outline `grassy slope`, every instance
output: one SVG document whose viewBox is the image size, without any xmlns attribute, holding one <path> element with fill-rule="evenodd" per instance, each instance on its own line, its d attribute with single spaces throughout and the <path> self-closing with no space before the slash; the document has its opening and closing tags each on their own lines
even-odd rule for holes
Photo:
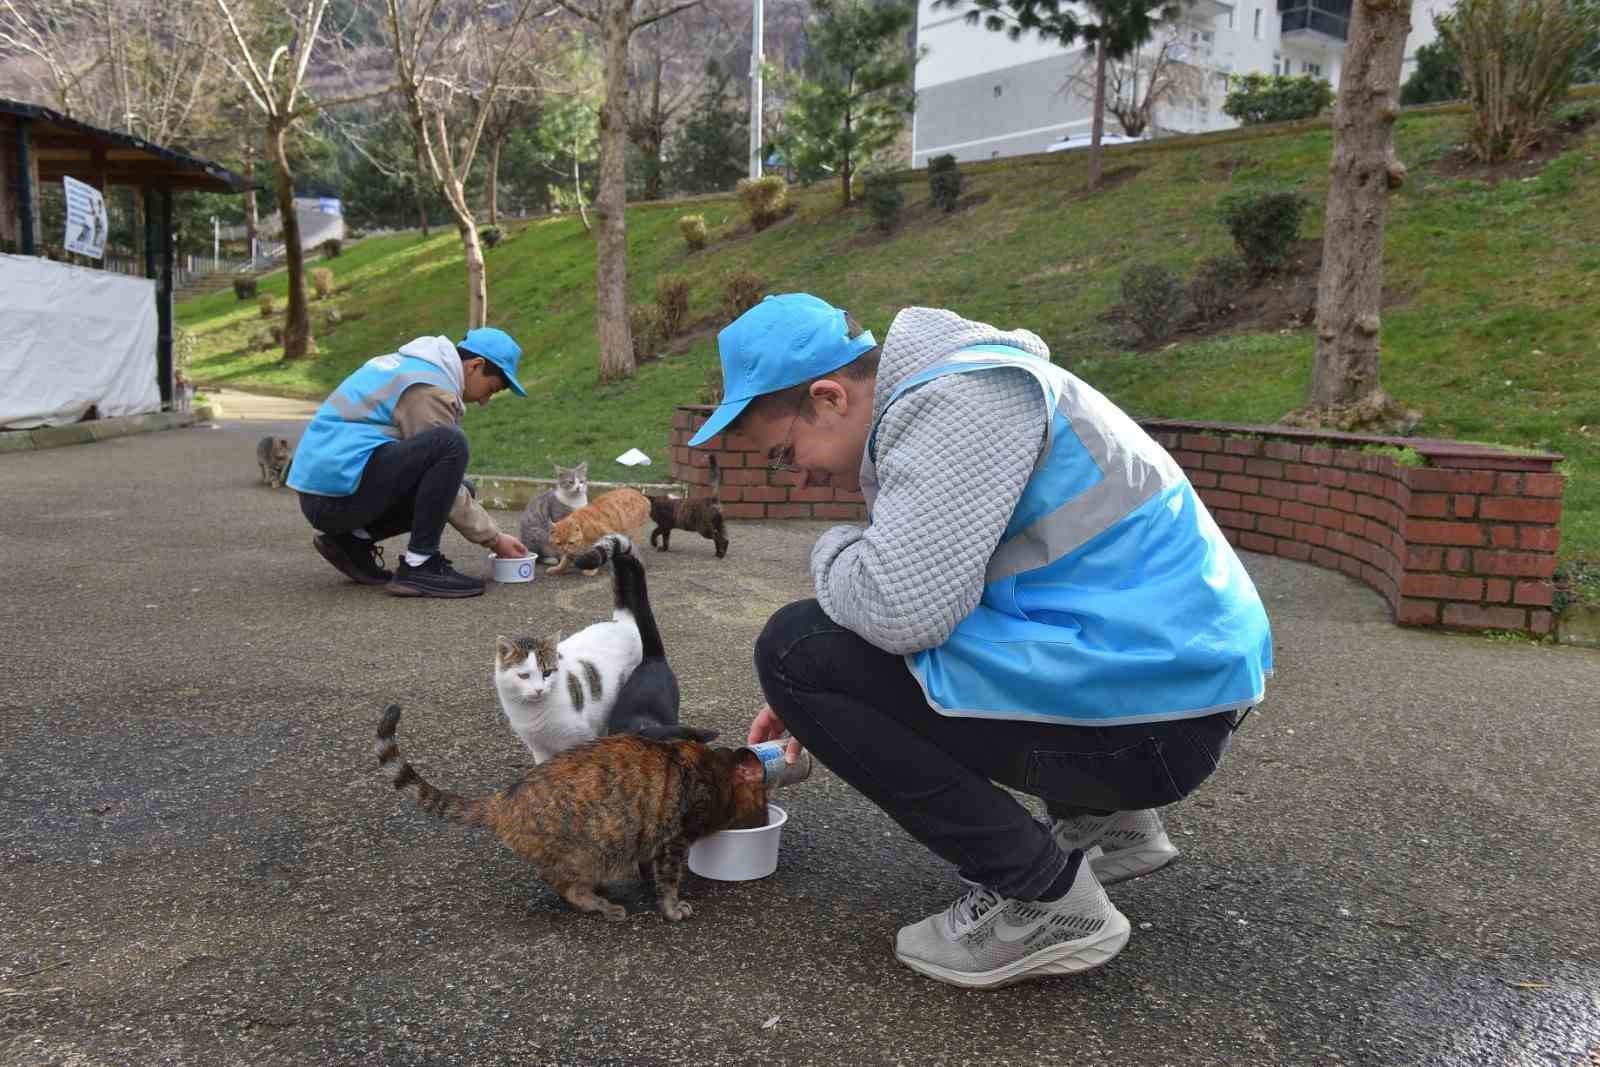
<svg viewBox="0 0 1600 1067">
<path fill-rule="evenodd" d="M 733 200 L 629 209 L 631 283 L 635 299 L 647 299 L 659 274 L 678 273 L 693 279 L 692 317 L 715 317 L 723 280 L 737 270 L 755 270 L 776 290 L 807 289 L 847 307 L 881 336 L 895 310 L 907 304 L 949 306 L 970 317 L 1034 330 L 1080 375 L 1136 414 L 1268 422 L 1302 402 L 1314 343 L 1310 330 L 1213 337 L 1145 355 L 1126 353 L 1097 319 L 1117 296 L 1119 274 L 1133 262 L 1160 262 L 1184 272 L 1198 259 L 1230 248 L 1211 206 L 1233 183 L 1292 183 L 1314 201 L 1307 234 L 1319 234 L 1331 135 L 1323 130 L 1240 143 L 1112 153 L 1109 166 L 1141 166 L 1136 178 L 1090 199 L 1080 195 L 1083 159 L 1075 153 L 990 168 L 968 176 L 967 192 L 988 198 L 949 219 L 918 211 L 927 194 L 920 180 L 906 186 L 913 219 L 890 239 L 867 234 L 860 209 L 840 214 L 833 185 L 796 193 L 797 218 L 760 235 L 731 236 L 738 220 Z M 1553 449 L 1569 457 L 1563 556 L 1600 559 L 1600 248 L 1593 237 L 1600 214 L 1600 136 L 1592 135 L 1531 179 L 1495 185 L 1437 177 L 1430 164 L 1462 137 L 1465 116 L 1405 116 L 1398 141 L 1412 178 L 1391 200 L 1385 281 L 1410 299 L 1384 314 L 1384 382 L 1392 393 L 1426 414 L 1419 433 Z M 476 471 L 544 474 L 552 462 L 588 458 L 595 479 L 625 477 L 610 460 L 632 445 L 660 458 L 673 404 L 694 401 L 716 358 L 709 332 L 682 354 L 645 365 L 631 383 L 597 385 L 592 244 L 576 219 L 552 219 L 523 226 L 488 254 L 492 322 L 510 329 L 524 345 L 529 402 L 503 397 L 467 418 Z M 177 319 L 199 336 L 194 375 L 199 381 L 322 395 L 361 361 L 422 332 L 460 334 L 465 295 L 458 239 L 450 230 L 427 240 L 409 234 L 367 240 L 333 262 L 341 309 L 364 314 L 320 335 L 321 358 L 293 366 L 245 349 L 266 323 L 227 292 L 180 305 Z M 676 217 L 691 210 L 705 213 L 714 244 L 690 254 L 676 234 Z M 262 292 L 283 294 L 280 275 L 262 280 Z"/>
</svg>

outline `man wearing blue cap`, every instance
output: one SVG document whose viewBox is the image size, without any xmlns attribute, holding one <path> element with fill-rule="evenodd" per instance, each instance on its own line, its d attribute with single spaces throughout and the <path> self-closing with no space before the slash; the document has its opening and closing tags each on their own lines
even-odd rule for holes
<svg viewBox="0 0 1600 1067">
<path fill-rule="evenodd" d="M 329 563 L 358 584 L 381 585 L 396 596 L 455 598 L 482 595 L 484 582 L 456 571 L 440 551 L 440 539 L 447 520 L 466 538 L 502 556 L 526 556 L 527 548 L 516 538 L 502 532 L 463 484 L 470 448 L 459 424 L 466 402 L 485 404 L 503 388 L 527 395 L 516 374 L 522 350 L 506 332 L 492 328 L 476 328 L 457 344 L 442 336 L 418 337 L 391 354 L 373 358 L 348 377 L 318 409 L 295 451 L 288 485 L 298 491 L 303 514 L 318 532 L 312 544 Z M 394 573 L 383 567 L 380 540 L 409 531 L 411 538 Z"/>
<path fill-rule="evenodd" d="M 816 596 L 775 613 L 756 644 L 756 668 L 767 703 L 749 727 L 751 744 L 791 734 L 790 760 L 802 745 L 961 873 L 967 887 L 948 908 L 898 930 L 895 956 L 919 973 L 962 987 L 987 988 L 1099 966 L 1123 948 L 1130 926 L 1102 886 L 1159 869 L 1178 856 L 1155 809 L 1181 799 L 1212 774 L 1244 714 L 1262 698 L 1271 663 L 1271 634 L 1261 601 L 1241 564 L 1172 458 L 1112 403 L 1051 361 L 1044 342 L 1028 331 L 1002 331 L 939 309 L 909 308 L 897 314 L 881 346 L 841 311 L 805 293 L 767 298 L 719 334 L 725 398 L 690 445 L 733 431 L 804 485 L 831 485 L 864 493 L 869 525 L 834 527 L 816 543 L 809 561 Z M 1041 798 L 1051 818 L 1042 824 L 1002 786 Z"/>
</svg>

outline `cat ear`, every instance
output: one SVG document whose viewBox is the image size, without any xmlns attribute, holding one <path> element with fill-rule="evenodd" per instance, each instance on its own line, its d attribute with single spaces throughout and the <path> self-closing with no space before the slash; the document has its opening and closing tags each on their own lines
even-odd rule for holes
<svg viewBox="0 0 1600 1067">
<path fill-rule="evenodd" d="M 574 470 L 580 479 L 587 475 L 587 462 L 585 461 L 579 464 Z"/>
<path fill-rule="evenodd" d="M 736 760 L 734 768 L 734 781 L 739 784 L 748 784 L 765 785 L 765 771 L 762 761 L 754 752 L 747 748 L 736 750 Z"/>
<path fill-rule="evenodd" d="M 511 640 L 501 634 L 496 641 L 496 661 L 502 663 L 511 660 L 516 652 L 516 646 Z"/>
</svg>

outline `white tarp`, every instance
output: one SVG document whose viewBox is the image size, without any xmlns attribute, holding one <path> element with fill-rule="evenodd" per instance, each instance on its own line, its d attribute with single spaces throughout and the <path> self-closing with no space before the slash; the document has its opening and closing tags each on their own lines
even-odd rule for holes
<svg viewBox="0 0 1600 1067">
<path fill-rule="evenodd" d="M 77 422 L 93 404 L 102 418 L 158 411 L 161 403 L 156 374 L 157 309 L 154 280 L 73 266 L 35 257 L 0 254 L 0 429 L 18 429 Z"/>
</svg>

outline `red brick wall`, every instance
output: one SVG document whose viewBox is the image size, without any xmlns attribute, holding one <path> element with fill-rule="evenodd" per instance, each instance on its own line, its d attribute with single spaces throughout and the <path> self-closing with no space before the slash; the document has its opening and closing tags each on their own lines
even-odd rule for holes
<svg viewBox="0 0 1600 1067">
<path fill-rule="evenodd" d="M 1361 580 L 1385 596 L 1399 624 L 1470 630 L 1514 630 L 1543 635 L 1552 629 L 1552 591 L 1564 480 L 1553 468 L 1560 455 L 1512 453 L 1458 442 L 1389 438 L 1241 425 L 1148 420 L 1142 424 L 1180 463 L 1231 543 L 1245 549 L 1313 563 Z M 707 448 L 689 449 L 686 442 L 712 410 L 704 405 L 676 409 L 671 441 L 670 476 L 697 486 L 709 483 L 707 453 L 715 453 L 724 472 L 721 496 L 727 517 L 743 519 L 803 518 L 857 520 L 866 517 L 861 495 L 828 489 L 796 489 L 793 475 L 766 472 L 765 458 L 737 433 L 713 439 Z M 1370 444 L 1410 448 L 1427 460 L 1428 466 L 1405 466 L 1389 456 L 1361 450 Z"/>
<path fill-rule="evenodd" d="M 796 488 L 794 474 L 766 471 L 766 455 L 753 450 L 754 445 L 738 433 L 719 435 L 702 448 L 690 449 L 686 443 L 714 409 L 708 406 L 699 405 L 676 408 L 671 432 L 669 476 L 695 486 L 706 486 L 710 481 L 709 455 L 715 455 L 722 470 L 721 498 L 725 515 L 731 519 L 807 519 L 855 521 L 865 520 L 865 507 L 862 495 L 829 488 Z"/>
</svg>

